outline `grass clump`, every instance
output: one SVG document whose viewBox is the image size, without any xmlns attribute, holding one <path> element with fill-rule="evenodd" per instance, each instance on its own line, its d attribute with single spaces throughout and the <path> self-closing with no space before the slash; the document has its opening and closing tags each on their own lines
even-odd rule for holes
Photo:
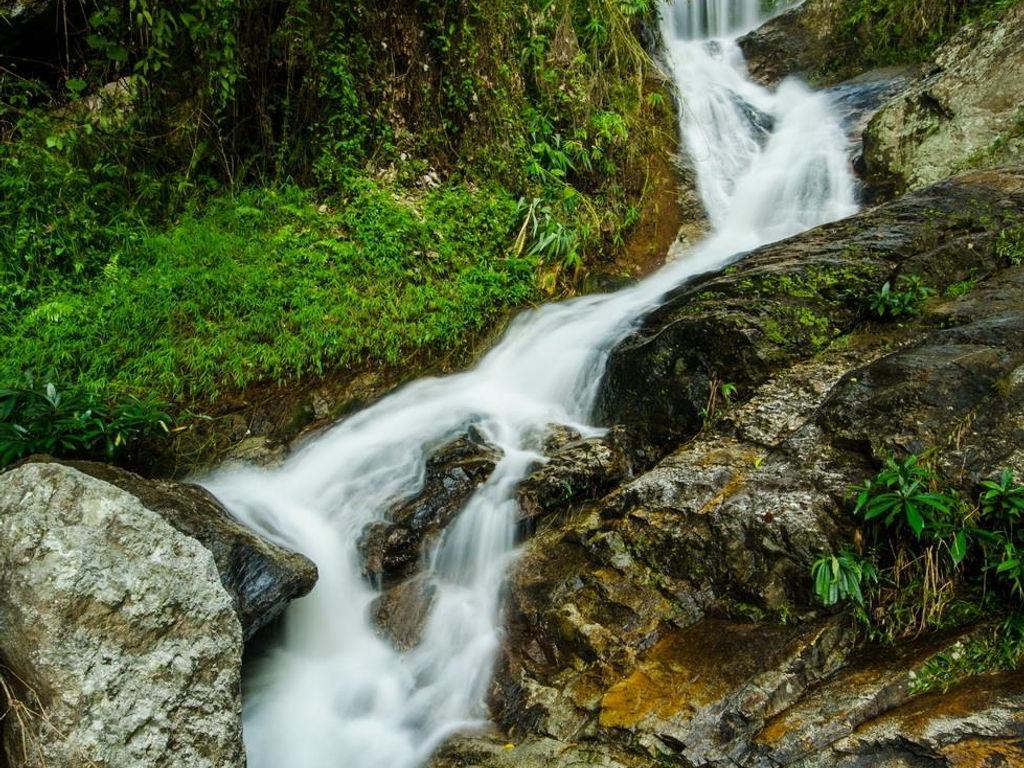
<svg viewBox="0 0 1024 768">
<path fill-rule="evenodd" d="M 915 275 L 899 277 L 894 287 L 890 281 L 885 282 L 877 291 L 870 296 L 867 303 L 870 313 L 882 319 L 893 319 L 912 316 L 919 314 L 921 306 L 925 299 L 934 294 L 933 290 L 922 283 L 921 278 Z"/>
</svg>

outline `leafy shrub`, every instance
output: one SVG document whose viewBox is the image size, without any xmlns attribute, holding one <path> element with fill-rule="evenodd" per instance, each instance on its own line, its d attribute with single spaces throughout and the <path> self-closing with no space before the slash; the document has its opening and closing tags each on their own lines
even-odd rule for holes
<svg viewBox="0 0 1024 768">
<path fill-rule="evenodd" d="M 935 292 L 931 288 L 924 286 L 918 276 L 903 276 L 898 279 L 895 287 L 888 281 L 875 293 L 870 298 L 868 304 L 869 310 L 880 318 L 896 318 L 915 315 L 919 313 L 921 303 Z"/>
<path fill-rule="evenodd" d="M 58 389 L 51 382 L 40 388 L 0 389 L 0 468 L 34 453 L 45 453 L 60 457 L 103 458 L 110 460 L 131 455 L 142 440 L 167 435 L 173 422 L 159 402 L 129 397 L 111 403 L 81 389 L 69 388 Z"/>
<path fill-rule="evenodd" d="M 1024 485 L 1019 484 L 1010 470 L 1003 470 L 998 477 L 982 481 L 975 504 L 953 492 L 926 459 L 912 455 L 902 460 L 890 459 L 876 476 L 855 487 L 854 512 L 866 526 L 858 535 L 858 555 L 846 550 L 818 557 L 810 570 L 815 593 L 825 606 L 848 601 L 873 637 L 889 640 L 931 628 L 941 628 L 1001 612 L 1015 615 L 1024 600 L 1024 536 L 1019 528 L 1024 509 Z M 865 554 L 859 554 L 865 540 L 868 544 Z"/>
<path fill-rule="evenodd" d="M 847 550 L 843 550 L 837 554 L 823 555 L 816 559 L 812 566 L 812 578 L 816 595 L 825 606 L 832 606 L 842 601 L 849 601 L 861 608 L 865 606 L 864 590 L 878 583 L 878 572 L 876 566 L 868 559 Z"/>
<path fill-rule="evenodd" d="M 926 529 L 933 531 L 946 528 L 948 515 L 956 502 L 955 497 L 929 490 L 929 486 L 935 482 L 934 474 L 920 463 L 917 456 L 912 455 L 902 461 L 890 458 L 882 471 L 859 487 L 854 512 L 862 515 L 865 521 L 879 520 L 886 528 L 897 530 L 908 527 L 919 540 Z"/>
<path fill-rule="evenodd" d="M 1020 266 L 1024 261 L 1024 226 L 1016 226 L 1001 230 L 996 245 L 996 252 L 997 256 L 1011 266 Z"/>
</svg>

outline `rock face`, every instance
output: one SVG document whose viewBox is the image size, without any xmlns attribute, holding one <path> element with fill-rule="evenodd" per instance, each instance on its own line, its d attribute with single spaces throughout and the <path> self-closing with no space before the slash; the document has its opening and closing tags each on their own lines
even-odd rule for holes
<svg viewBox="0 0 1024 768">
<path fill-rule="evenodd" d="M 773 86 L 786 77 L 794 75 L 807 75 L 819 67 L 822 62 L 815 32 L 810 20 L 807 5 L 815 0 L 809 0 L 804 4 L 777 15 L 755 30 L 742 37 L 737 41 L 746 59 L 751 79 L 763 85 Z"/>
<path fill-rule="evenodd" d="M 536 519 L 556 510 L 587 500 L 598 498 L 631 474 L 633 462 L 624 429 L 613 429 L 605 436 L 585 439 L 570 436 L 556 444 L 548 439 L 549 460 L 523 480 L 517 493 L 521 519 L 533 523 Z"/>
<path fill-rule="evenodd" d="M 1024 176 L 1018 171 L 975 174 L 932 187 L 891 204 L 760 249 L 745 258 L 741 267 L 701 278 L 676 290 L 662 306 L 648 317 L 639 331 L 611 354 L 598 403 L 599 416 L 607 424 L 626 424 L 648 443 L 666 445 L 697 432 L 712 414 L 705 413 L 713 395 L 719 401 L 722 383 L 734 384 L 740 396 L 766 381 L 773 372 L 813 355 L 866 319 L 866 298 L 884 283 L 902 274 L 922 276 L 924 283 L 940 290 L 953 283 L 993 272 L 998 266 L 997 242 L 1002 231 L 1024 213 Z"/>
<path fill-rule="evenodd" d="M 131 494 L 67 466 L 36 463 L 5 472 L 0 483 L 0 642 L 6 677 L 23 706 L 4 721 L 3 745 L 10 765 L 38 768 L 173 766 L 187 768 L 245 766 L 240 730 L 241 629 L 230 597 L 221 584 L 212 554 L 192 538 L 181 534 Z"/>
<path fill-rule="evenodd" d="M 1024 681 L 1019 674 L 966 682 L 944 694 L 916 694 L 913 682 L 929 660 L 964 637 L 957 633 L 920 638 L 892 648 L 864 648 L 854 627 L 841 615 L 823 615 L 811 599 L 809 567 L 816 554 L 849 539 L 854 524 L 847 499 L 850 485 L 872 474 L 889 453 L 942 445 L 943 473 L 966 491 L 1004 466 L 1024 470 L 1024 267 L 1012 266 L 995 246 L 1003 223 L 1024 217 L 1024 171 L 974 173 L 854 218 L 754 252 L 727 272 L 681 289 L 612 355 L 608 388 L 628 387 L 645 408 L 621 410 L 613 417 L 669 451 L 659 463 L 596 501 L 554 509 L 513 568 L 509 582 L 507 637 L 491 692 L 492 709 L 503 734 L 453 741 L 435 759 L 434 767 L 528 765 L 687 766 L 691 768 L 965 765 L 1014 765 L 1024 736 Z M 862 313 L 863 293 L 896 274 L 918 274 L 938 291 L 917 317 L 881 324 Z M 699 415 L 710 381 L 741 381 L 737 396 L 706 420 Z M 978 284 L 965 292 L 961 282 L 971 274 Z"/>
<path fill-rule="evenodd" d="M 456 516 L 475 489 L 490 476 L 501 456 L 500 450 L 489 444 L 474 429 L 466 435 L 458 438 L 438 449 L 427 461 L 424 485 L 417 495 L 396 505 L 391 511 L 387 521 L 371 523 L 364 531 L 358 545 L 364 559 L 364 573 L 369 578 L 389 586 L 411 574 L 428 546 Z"/>
<path fill-rule="evenodd" d="M 317 580 L 317 567 L 307 558 L 262 538 L 234 520 L 210 493 L 197 485 L 146 479 L 127 471 L 101 462 L 63 462 L 82 472 L 126 491 L 180 532 L 196 539 L 213 554 L 222 583 L 234 600 L 246 640 L 281 613 L 290 601 L 309 592 Z"/>
<path fill-rule="evenodd" d="M 990 167 L 1024 158 L 1024 6 L 1015 4 L 998 24 L 966 28 L 937 53 L 934 67 L 873 118 L 865 134 L 865 162 L 869 183 L 891 195 L 915 190 L 969 168 Z"/>
</svg>

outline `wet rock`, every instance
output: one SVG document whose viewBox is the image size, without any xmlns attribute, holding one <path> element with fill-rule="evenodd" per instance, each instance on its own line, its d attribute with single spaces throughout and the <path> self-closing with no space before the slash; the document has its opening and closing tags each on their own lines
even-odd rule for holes
<svg viewBox="0 0 1024 768">
<path fill-rule="evenodd" d="M 1024 213 L 1024 172 L 1007 170 L 969 174 L 916 193 L 889 204 L 754 251 L 732 270 L 699 278 L 673 292 L 664 305 L 649 315 L 639 330 L 612 351 L 598 398 L 598 415 L 607 424 L 623 424 L 649 445 L 667 445 L 697 433 L 710 414 L 705 411 L 724 383 L 733 384 L 740 398 L 778 371 L 819 351 L 866 319 L 866 298 L 883 283 L 899 274 L 916 274 L 938 291 L 971 275 L 991 274 L 1000 264 L 994 246 L 1003 227 Z"/>
<path fill-rule="evenodd" d="M 285 446 L 264 435 L 254 435 L 244 438 L 230 446 L 221 457 L 221 465 L 238 464 L 262 466 L 267 467 L 276 465 L 283 461 L 287 451 Z"/>
<path fill-rule="evenodd" d="M 220 582 L 213 555 L 192 537 L 181 534 L 134 496 L 110 484 L 60 464 L 31 463 L 4 473 L 0 488 L 0 640 L 6 677 L 24 708 L 4 721 L 3 747 L 9 764 L 34 768 L 96 765 L 145 767 L 222 768 L 244 767 L 240 714 L 241 628 L 229 595 Z"/>
<path fill-rule="evenodd" d="M 372 580 L 392 585 L 411 573 L 431 543 L 459 513 L 471 494 L 490 476 L 501 457 L 501 451 L 490 444 L 474 429 L 466 435 L 456 439 L 438 449 L 426 462 L 426 476 L 422 489 L 413 497 L 394 506 L 386 521 L 372 522 L 363 532 L 357 544 L 364 560 L 364 574 Z"/>
<path fill-rule="evenodd" d="M 262 538 L 236 521 L 208 491 L 198 485 L 146 479 L 120 468 L 96 462 L 67 461 L 62 463 L 79 471 L 122 489 L 137 499 L 148 509 L 158 514 L 178 531 L 197 540 L 213 554 L 222 583 L 234 600 L 246 640 L 281 613 L 290 601 L 309 592 L 317 580 L 317 568 L 308 558 Z M 34 456 L 32 460 L 53 461 Z"/>
<path fill-rule="evenodd" d="M 822 64 L 821 50 L 818 44 L 818 36 L 809 22 L 807 3 L 780 13 L 755 30 L 739 38 L 738 43 L 746 59 L 751 79 L 765 86 L 774 86 L 787 77 L 794 75 L 806 75 L 817 70 Z"/>
<path fill-rule="evenodd" d="M 803 768 L 859 768 L 863 766 L 897 767 L 917 765 L 923 759 L 940 765 L 989 767 L 1024 765 L 1024 676 L 1011 672 L 971 680 L 945 693 L 934 693 L 916 698 L 880 716 L 868 720 L 826 750 L 797 762 Z"/>
<path fill-rule="evenodd" d="M 872 119 L 864 136 L 864 163 L 868 181 L 882 194 L 898 194 L 908 190 L 916 190 L 968 168 L 991 167 L 1024 159 L 1024 6 L 1014 5 L 997 24 L 969 26 L 937 52 L 934 67 L 914 83 L 907 92 L 891 102 Z"/>
<path fill-rule="evenodd" d="M 1000 754 L 1021 732 L 1019 695 L 1009 688 L 971 709 L 966 695 L 917 696 L 911 684 L 929 658 L 958 640 L 955 636 L 928 636 L 892 649 L 860 648 L 856 633 L 843 617 L 822 616 L 810 593 L 809 567 L 816 555 L 848 541 L 855 525 L 848 500 L 849 486 L 873 474 L 887 455 L 942 444 L 945 474 L 965 491 L 1003 466 L 1024 466 L 1024 267 L 1007 267 L 992 250 L 1001 217 L 1021 215 L 1022 174 L 1002 171 L 978 174 L 757 252 L 724 274 L 668 297 L 675 310 L 641 329 L 641 342 L 683 361 L 716 358 L 730 373 L 758 370 L 747 391 L 654 466 L 591 505 L 556 504 L 546 525 L 526 543 L 508 578 L 507 633 L 490 694 L 495 718 L 515 744 L 552 738 L 599 759 L 657 760 L 699 768 L 790 766 L 917 766 L 921 754 L 944 760 Z M 827 275 L 858 275 L 866 263 L 869 270 L 923 274 L 937 288 L 974 272 L 980 282 L 964 296 L 931 298 L 919 317 L 882 325 L 859 316 L 840 288 L 857 282 Z M 760 324 L 779 316 L 762 314 L 754 301 L 804 307 L 845 318 L 843 342 L 785 353 L 783 338 L 762 346 Z M 638 357 L 631 372 L 633 385 L 648 384 L 655 369 L 686 380 L 685 366 Z M 786 252 L 801 254 L 806 272 L 786 266 Z M 899 733 L 911 711 L 918 724 L 902 742 Z M 818 258 L 836 271 L 814 278 Z M 502 765 L 496 753 L 469 764 Z M 680 335 L 688 323 L 705 335 Z M 661 412 L 662 424 L 679 414 Z"/>
<path fill-rule="evenodd" d="M 427 575 L 419 574 L 391 588 L 374 600 L 370 607 L 370 615 L 372 621 L 382 636 L 390 642 L 397 650 L 406 651 L 416 646 L 420 641 L 423 630 L 436 596 L 437 587 Z"/>
<path fill-rule="evenodd" d="M 620 428 L 612 430 L 605 436 L 583 439 L 578 437 L 574 440 L 553 440 L 549 437 L 546 443 L 554 448 L 547 462 L 524 479 L 517 492 L 521 520 L 533 523 L 539 518 L 555 510 L 586 500 L 598 498 L 628 476 L 632 468 L 632 460 L 627 450 L 625 431 Z"/>
<path fill-rule="evenodd" d="M 533 737 L 512 743 L 498 734 L 475 736 L 463 736 L 451 740 L 441 747 L 428 764 L 428 768 L 655 768 L 662 764 L 648 756 L 640 755 L 609 745 L 596 745 L 569 743 L 546 737 Z"/>
</svg>

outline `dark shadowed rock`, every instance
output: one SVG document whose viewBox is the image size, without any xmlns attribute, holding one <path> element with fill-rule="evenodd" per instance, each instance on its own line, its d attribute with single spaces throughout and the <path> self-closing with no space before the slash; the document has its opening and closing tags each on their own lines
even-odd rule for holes
<svg viewBox="0 0 1024 768">
<path fill-rule="evenodd" d="M 807 75 L 817 70 L 823 64 L 820 46 L 805 6 L 801 5 L 777 15 L 755 30 L 739 38 L 738 43 L 746 59 L 751 79 L 763 85 L 773 86 L 786 77 L 794 75 Z"/>
<path fill-rule="evenodd" d="M 64 461 L 62 463 L 128 492 L 149 509 L 159 514 L 178 531 L 196 539 L 213 554 L 223 584 L 234 599 L 246 640 L 281 613 L 290 601 L 309 592 L 317 580 L 317 567 L 307 558 L 262 538 L 236 521 L 208 491 L 198 485 L 146 479 L 120 468 L 96 462 Z M 29 461 L 54 461 L 47 458 L 34 457 Z"/>
<path fill-rule="evenodd" d="M 599 497 L 626 478 L 632 470 L 632 459 L 629 455 L 624 429 L 612 429 L 607 435 L 591 438 L 559 441 L 548 438 L 545 443 L 554 448 L 548 461 L 525 478 L 517 492 L 521 520 L 532 522 L 554 510 Z"/>
<path fill-rule="evenodd" d="M 992 171 L 959 177 L 853 217 L 759 249 L 745 257 L 741 267 L 697 279 L 674 292 L 663 306 L 648 316 L 639 330 L 612 352 L 599 396 L 598 413 L 606 424 L 624 424 L 651 444 L 669 444 L 701 429 L 710 395 L 724 383 L 736 385 L 741 396 L 768 379 L 773 372 L 809 357 L 866 319 L 866 298 L 883 283 L 901 274 L 916 274 L 937 290 L 973 275 L 991 274 L 999 265 L 995 244 L 1003 228 L 1024 213 L 1024 172 Z"/>
<path fill-rule="evenodd" d="M 421 490 L 413 497 L 394 506 L 386 521 L 373 522 L 365 528 L 357 545 L 364 559 L 364 574 L 371 579 L 390 586 L 411 573 L 429 545 L 458 514 L 474 490 L 489 477 L 501 455 L 500 450 L 485 441 L 475 429 L 439 448 L 427 459 L 425 480 Z"/>
</svg>

